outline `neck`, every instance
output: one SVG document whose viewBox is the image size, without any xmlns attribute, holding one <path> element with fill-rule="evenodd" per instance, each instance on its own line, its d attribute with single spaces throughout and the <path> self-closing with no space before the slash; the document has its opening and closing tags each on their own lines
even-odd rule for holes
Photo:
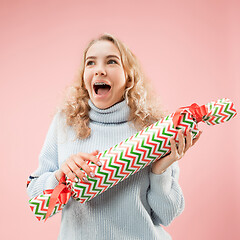
<svg viewBox="0 0 240 240">
<path fill-rule="evenodd" d="M 90 107 L 89 116 L 90 120 L 96 122 L 110 124 L 123 123 L 128 121 L 130 110 L 129 106 L 127 104 L 126 100 L 119 102 L 106 109 L 101 109 L 96 107 L 91 100 L 90 98 L 88 102 L 88 103 Z"/>
</svg>

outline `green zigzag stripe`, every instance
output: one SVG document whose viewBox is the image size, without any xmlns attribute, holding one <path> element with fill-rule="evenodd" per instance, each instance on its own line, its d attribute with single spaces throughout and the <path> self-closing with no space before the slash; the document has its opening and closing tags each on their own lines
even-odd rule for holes
<svg viewBox="0 0 240 240">
<path fill-rule="evenodd" d="M 151 153 L 152 151 L 152 147 L 150 146 L 146 143 L 145 144 L 145 139 L 146 139 L 145 137 L 143 141 L 141 141 L 141 147 L 145 148 L 146 150 L 146 158 L 150 160 L 151 161 L 155 160 L 155 157 L 152 157 Z"/>
<path fill-rule="evenodd" d="M 125 158 L 124 158 L 123 154 L 124 154 L 126 150 L 121 149 L 121 154 L 120 152 L 119 160 L 120 160 L 126 163 L 127 164 L 126 166 L 125 173 L 127 170 L 129 174 L 133 173 L 135 171 L 131 169 L 130 168 L 130 164 L 131 160 L 129 160 Z M 112 163 L 112 162 L 107 165 L 111 167 L 112 166 L 116 169 L 117 169 L 117 174 L 120 174 L 119 172 L 120 166 L 119 167 L 112 165 Z M 120 175 L 120 176 L 117 175 L 117 177 L 121 179 L 122 181 L 124 177 Z M 113 152 L 116 149 L 112 149 Z"/>
<path fill-rule="evenodd" d="M 114 156 L 109 156 L 110 154 L 109 152 L 107 157 L 106 155 L 107 159 L 108 157 L 109 163 L 108 165 L 107 163 L 107 167 L 112 168 L 111 170 L 116 169 L 115 173 L 116 172 L 115 178 L 121 179 L 122 181 L 123 177 L 123 176 L 118 175 L 119 173 L 119 167 L 111 164 L 114 164 L 113 158 L 116 156 L 112 157 Z M 106 183 L 108 183 L 107 180 L 108 173 L 106 176 Z M 112 148 L 111 152 L 113 150 Z M 111 185 L 113 184 L 112 182 Z"/>
<path fill-rule="evenodd" d="M 149 153 L 149 147 L 146 142 L 146 145 L 144 145 L 145 143 L 144 141 L 146 137 L 141 135 L 138 135 L 138 138 L 134 139 L 138 141 L 140 138 L 140 140 L 144 139 L 143 141 L 139 141 L 142 143 L 139 145 L 139 148 L 143 148 L 141 149 L 146 152 L 148 158 L 150 154 Z M 134 152 L 132 153 L 136 156 L 137 155 L 136 162 L 136 164 L 141 165 L 142 165 L 141 168 L 147 164 L 146 162 L 142 162 L 141 159 L 142 159 L 142 155 L 145 153 L 141 152 L 143 154 L 137 154 L 139 152 Z"/>
<path fill-rule="evenodd" d="M 145 163 L 140 162 L 140 161 L 142 157 L 143 153 L 141 152 L 142 154 L 139 153 L 134 151 L 134 146 L 135 146 L 136 148 L 137 144 L 135 142 L 134 143 L 130 143 L 126 144 L 130 146 L 133 145 L 131 148 L 130 153 L 131 156 L 136 157 L 135 163 L 134 165 L 136 164 L 141 165 L 141 168 L 145 166 L 147 164 Z M 135 172 L 136 170 L 137 169 L 132 170 L 129 165 L 131 165 L 131 160 L 124 159 L 125 161 L 127 160 L 129 162 L 127 166 L 129 171 L 131 171 L 131 174 Z M 138 134 L 138 136 L 133 138 L 134 141 L 139 141 L 137 140 L 141 139 L 142 135 Z M 143 144 L 145 143 L 142 143 L 142 145 L 138 147 L 142 147 L 144 151 L 146 151 L 145 146 Z"/>
<path fill-rule="evenodd" d="M 35 215 L 42 216 L 43 218 L 44 219 L 46 215 L 46 213 L 43 213 L 39 211 L 39 210 L 41 203 L 37 202 L 34 202 L 30 200 L 31 201 L 31 205 L 35 205 L 34 211 Z"/>
<path fill-rule="evenodd" d="M 126 147 L 128 144 L 131 148 L 129 152 L 129 154 L 131 157 L 135 157 L 135 160 L 137 164 L 141 165 L 145 165 L 142 163 L 140 164 L 138 161 L 141 155 L 141 154 L 138 153 L 137 155 L 136 152 L 134 150 L 134 146 L 136 146 L 135 142 L 134 144 L 131 144 L 125 143 Z M 136 170 L 137 169 L 132 170 L 134 169 L 131 169 L 130 164 L 131 166 L 131 160 L 128 159 L 123 157 L 124 156 L 121 156 L 121 160 L 125 162 L 126 164 L 126 171 L 128 171 L 129 175 L 129 176 L 133 174 Z"/>
<path fill-rule="evenodd" d="M 78 185 L 78 189 L 82 190 L 81 194 L 81 198 L 86 198 L 87 201 L 91 199 L 92 195 L 91 194 L 87 194 L 87 187 L 86 187 L 82 185 Z M 91 179 L 91 182 L 95 182 L 94 183 L 92 186 L 92 187 L 96 194 L 96 191 L 98 196 L 99 192 L 100 194 L 102 190 L 97 189 L 97 180 L 93 179 Z M 81 200 L 80 198 L 76 198 L 76 200 L 80 201 Z"/>
<path fill-rule="evenodd" d="M 209 118 L 213 120 L 211 121 L 217 124 L 222 123 L 218 121 L 224 116 L 218 114 L 220 106 L 216 106 L 216 104 L 220 104 L 224 107 L 223 108 L 222 112 L 228 114 L 226 115 L 230 115 L 225 119 L 225 121 L 229 121 L 235 114 L 235 113 L 228 111 L 228 110 L 232 104 L 232 102 L 230 102 L 226 99 L 221 99 L 216 102 L 217 103 L 212 102 L 207 104 L 206 105 L 210 111 L 214 110 L 212 114 L 210 115 L 213 115 Z M 207 122 L 205 122 L 209 125 L 213 125 L 211 123 Z"/>
<path fill-rule="evenodd" d="M 75 183 L 74 186 L 74 188 L 79 190 L 80 191 L 81 191 L 82 196 L 85 196 L 86 192 L 85 194 L 86 191 L 86 188 L 88 187 L 80 185 L 77 183 Z"/>
<path fill-rule="evenodd" d="M 161 152 L 163 156 L 165 154 L 169 151 L 166 150 L 164 150 L 162 149 L 163 145 L 163 142 L 165 142 L 165 140 L 161 140 L 156 137 L 156 133 L 154 133 L 153 136 L 153 140 L 156 142 L 158 142 L 159 146 L 157 150 L 160 154 Z"/>
<path fill-rule="evenodd" d="M 184 113 L 183 116 L 183 120 L 182 122 L 186 125 L 188 125 L 192 130 L 192 134 L 194 139 L 195 137 L 198 133 L 199 132 L 198 130 L 196 131 L 194 130 L 194 126 L 197 125 L 195 121 L 190 121 L 189 119 L 189 115 L 191 114 L 187 113 Z M 181 127 L 181 123 L 176 129 L 182 129 Z"/>
<path fill-rule="evenodd" d="M 141 153 L 137 152 L 135 152 L 134 147 L 136 147 L 136 143 L 132 144 L 128 142 L 124 144 L 127 146 L 130 146 L 131 147 L 130 154 L 134 155 L 136 157 L 137 161 L 138 164 L 143 166 L 141 168 L 141 169 L 146 165 L 143 163 L 141 163 L 137 160 L 141 159 L 141 158 L 143 154 L 141 151 Z M 126 158 L 127 164 L 127 168 L 129 168 L 131 163 L 131 160 L 127 160 Z"/>
<path fill-rule="evenodd" d="M 227 117 L 225 121 L 229 121 L 234 115 L 236 113 L 230 112 L 230 108 L 232 104 L 230 103 L 226 103 L 226 105 L 223 111 L 225 113 L 228 115 L 229 115 L 228 118 Z"/>
<path fill-rule="evenodd" d="M 130 162 L 132 161 L 126 158 L 124 158 L 123 153 L 127 152 L 126 151 L 125 149 L 120 149 L 118 150 L 122 152 L 121 153 L 119 159 L 120 160 L 125 163 L 125 170 L 122 171 L 125 172 L 129 174 L 128 176 L 132 174 L 134 172 L 131 168 L 130 170 Z M 131 156 L 133 155 L 131 150 L 130 149 Z M 113 150 L 118 151 L 117 147 L 116 149 Z"/>
<path fill-rule="evenodd" d="M 111 179 L 112 177 L 113 179 L 118 181 L 123 179 L 123 176 L 119 176 L 118 173 L 119 175 L 119 167 L 113 164 L 115 163 L 112 161 L 110 163 L 109 161 L 108 168 L 109 168 L 113 171 L 115 168 L 116 172 L 115 170 L 116 175 L 115 173 L 114 178 L 112 175 Z M 110 172 L 109 169 L 108 172 Z M 115 180 L 114 183 L 115 185 Z"/>
<path fill-rule="evenodd" d="M 190 121 L 188 117 L 188 114 L 183 114 L 183 121 L 181 121 L 185 124 L 189 125 L 191 129 L 192 127 L 193 129 L 193 127 L 195 123 L 194 121 Z"/>
<path fill-rule="evenodd" d="M 129 155 L 133 157 L 136 157 L 137 161 L 141 156 L 141 154 L 137 153 L 134 151 L 134 147 L 136 147 L 136 143 L 135 142 L 130 144 L 129 142 L 125 142 L 123 146 L 127 146 L 131 147 L 129 152 Z M 126 172 L 127 170 L 130 175 L 135 172 L 136 169 L 134 169 L 134 170 L 130 168 L 131 162 L 132 161 L 126 158 L 124 158 L 123 154 L 121 154 L 120 159 L 121 160 L 126 163 L 126 169 L 125 167 L 126 171 L 125 169 Z M 124 154 L 126 151 L 124 148 L 123 150 Z M 142 165 L 141 163 L 140 165 Z"/>
<path fill-rule="evenodd" d="M 217 124 L 221 123 L 219 121 L 222 117 L 222 115 L 218 115 L 219 113 L 219 111 L 221 107 L 217 106 L 217 108 L 216 106 L 212 115 L 216 118 L 213 119 L 213 123 L 214 122 Z"/>
</svg>

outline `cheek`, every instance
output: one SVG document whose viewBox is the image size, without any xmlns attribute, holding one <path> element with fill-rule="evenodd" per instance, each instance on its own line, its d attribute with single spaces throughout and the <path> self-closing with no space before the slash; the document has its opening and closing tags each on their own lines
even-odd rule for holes
<svg viewBox="0 0 240 240">
<path fill-rule="evenodd" d="M 121 84 L 125 89 L 126 87 L 126 81 L 127 83 L 126 79 L 125 74 L 123 71 L 121 78 Z"/>
<path fill-rule="evenodd" d="M 118 85 L 122 87 L 122 86 L 126 84 L 126 80 L 124 71 L 120 70 L 116 71 L 115 71 L 114 75 L 116 80 L 117 80 Z"/>
<path fill-rule="evenodd" d="M 90 77 L 88 71 L 85 71 L 83 75 L 83 80 L 86 87 L 88 90 L 90 83 L 90 79 L 89 81 Z"/>
</svg>

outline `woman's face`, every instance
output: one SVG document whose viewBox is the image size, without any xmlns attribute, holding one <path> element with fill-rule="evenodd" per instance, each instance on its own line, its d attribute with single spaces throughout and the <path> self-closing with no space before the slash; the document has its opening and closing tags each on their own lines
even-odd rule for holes
<svg viewBox="0 0 240 240">
<path fill-rule="evenodd" d="M 123 99 L 126 83 L 125 73 L 123 68 L 119 50 L 117 48 L 111 41 L 102 40 L 93 44 L 88 50 L 86 54 L 84 73 L 83 77 L 86 88 L 89 94 L 91 100 L 95 106 L 101 109 L 105 109 L 110 107 Z"/>
</svg>

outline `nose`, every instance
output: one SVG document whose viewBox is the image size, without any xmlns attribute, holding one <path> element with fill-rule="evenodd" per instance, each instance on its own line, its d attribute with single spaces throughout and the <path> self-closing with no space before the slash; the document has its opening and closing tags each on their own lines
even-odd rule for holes
<svg viewBox="0 0 240 240">
<path fill-rule="evenodd" d="M 106 75 L 106 72 L 103 66 L 101 65 L 102 66 L 98 66 L 95 71 L 95 75 L 97 76 L 101 75 L 102 76 Z"/>
</svg>

